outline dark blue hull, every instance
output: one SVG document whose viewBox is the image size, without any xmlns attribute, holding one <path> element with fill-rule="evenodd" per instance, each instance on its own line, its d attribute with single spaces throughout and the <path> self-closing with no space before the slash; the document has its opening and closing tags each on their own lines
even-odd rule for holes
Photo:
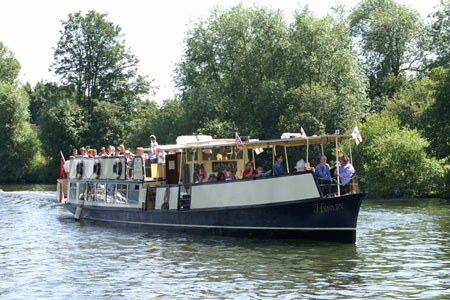
<svg viewBox="0 0 450 300">
<path fill-rule="evenodd" d="M 320 198 L 271 204 L 231 207 L 216 209 L 179 210 L 150 210 L 97 206 L 84 206 L 81 216 L 83 218 L 96 220 L 135 224 L 141 226 L 150 226 L 158 230 L 165 230 L 194 233 L 252 237 L 265 237 L 276 238 L 324 240 L 351 243 L 355 243 L 357 219 L 361 203 L 366 194 L 361 193 L 326 199 Z M 76 205 L 66 203 L 67 208 L 74 214 Z"/>
</svg>

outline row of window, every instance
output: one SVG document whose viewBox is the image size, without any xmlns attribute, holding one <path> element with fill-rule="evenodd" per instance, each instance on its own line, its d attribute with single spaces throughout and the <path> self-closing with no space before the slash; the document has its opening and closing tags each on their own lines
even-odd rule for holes
<svg viewBox="0 0 450 300">
<path fill-rule="evenodd" d="M 78 192 L 77 189 L 77 183 L 70 183 L 70 200 L 81 199 L 92 202 L 118 204 L 138 204 L 139 200 L 139 184 L 117 184 L 95 183 L 78 183 Z"/>
</svg>

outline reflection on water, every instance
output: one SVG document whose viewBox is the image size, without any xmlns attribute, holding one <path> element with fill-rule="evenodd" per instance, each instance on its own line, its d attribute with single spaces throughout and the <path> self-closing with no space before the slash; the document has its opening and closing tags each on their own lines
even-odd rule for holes
<svg viewBox="0 0 450 300">
<path fill-rule="evenodd" d="M 449 298 L 450 278 L 450 204 L 443 200 L 406 200 L 364 201 L 360 215 L 356 245 L 303 241 L 278 241 L 201 236 L 151 231 L 89 221 L 77 222 L 60 206 L 54 202 L 55 192 L 29 191 L 0 193 L 0 298 L 13 299 L 45 298 L 50 299 L 78 298 L 83 299 L 301 299 L 344 299 L 355 298 L 414 299 Z"/>
</svg>

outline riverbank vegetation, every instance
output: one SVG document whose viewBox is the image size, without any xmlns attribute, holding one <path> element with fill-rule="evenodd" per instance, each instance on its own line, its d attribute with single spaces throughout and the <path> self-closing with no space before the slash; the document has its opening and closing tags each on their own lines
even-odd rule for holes
<svg viewBox="0 0 450 300">
<path fill-rule="evenodd" d="M 150 79 L 139 74 L 138 59 L 127 47 L 120 26 L 108 21 L 108 15 L 91 11 L 84 15 L 79 12 L 71 14 L 63 22 L 50 70 L 61 79 L 57 82 L 39 82 L 33 86 L 18 81 L 20 63 L 4 44 L 0 42 L 0 156 L 4 162 L 0 167 L 0 182 L 54 182 L 58 175 L 60 159 L 59 150 L 68 155 L 72 148 L 89 145 L 93 148 L 110 145 L 148 146 L 148 134 L 156 134 L 159 144 L 174 143 L 177 135 L 208 134 L 218 137 L 233 137 L 235 132 L 263 139 L 279 138 L 282 132 L 299 132 L 301 126 L 311 135 L 332 134 L 337 130 L 347 134 L 357 124 L 364 142 L 351 149 L 362 187 L 374 196 L 450 196 L 450 172 L 448 167 L 450 154 L 450 54 L 448 47 L 450 40 L 450 1 L 443 0 L 432 15 L 423 20 L 418 12 L 392 0 L 362 0 L 355 8 L 336 7 L 326 17 L 317 17 L 307 8 L 299 7 L 290 23 L 280 11 L 258 6 L 247 8 L 240 5 L 225 10 L 217 8 L 211 11 L 210 15 L 191 24 L 186 34 L 184 52 L 173 74 L 179 92 L 171 99 L 148 100 L 155 88 Z"/>
</svg>

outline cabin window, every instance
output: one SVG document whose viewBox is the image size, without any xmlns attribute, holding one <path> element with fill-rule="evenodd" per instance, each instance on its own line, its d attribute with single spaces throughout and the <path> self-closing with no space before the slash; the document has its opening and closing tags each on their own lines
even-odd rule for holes
<svg viewBox="0 0 450 300">
<path fill-rule="evenodd" d="M 91 202 L 95 201 L 95 184 L 91 183 L 88 183 L 87 190 L 87 201 L 91 201 Z"/>
<path fill-rule="evenodd" d="M 189 149 L 188 152 L 187 157 L 188 161 L 192 161 L 193 160 L 193 156 L 194 156 L 194 160 L 197 161 L 198 161 L 198 154 L 197 149 Z"/>
<path fill-rule="evenodd" d="M 106 184 L 106 203 L 113 203 L 114 201 L 115 191 L 116 185 L 114 184 Z"/>
<path fill-rule="evenodd" d="M 233 146 L 234 147 L 228 146 L 224 147 L 220 147 L 214 148 L 214 152 L 213 156 L 215 160 L 227 160 L 242 159 L 243 157 L 243 152 L 240 148 L 240 150 L 235 150 L 237 149 Z"/>
<path fill-rule="evenodd" d="M 71 183 L 70 186 L 70 200 L 75 200 L 77 199 L 76 194 L 77 196 L 77 184 L 75 183 Z"/>
<path fill-rule="evenodd" d="M 127 202 L 127 185 L 125 184 L 118 184 L 115 196 L 115 203 L 122 204 L 126 204 Z"/>
<path fill-rule="evenodd" d="M 214 158 L 213 150 L 211 149 L 204 149 L 202 150 L 203 156 L 203 160 L 213 160 Z"/>
<path fill-rule="evenodd" d="M 138 204 L 139 200 L 139 185 L 135 184 L 130 184 L 128 187 L 128 203 L 131 204 Z"/>
<path fill-rule="evenodd" d="M 100 202 L 105 202 L 105 184 L 96 184 L 96 190 L 95 197 L 95 201 Z"/>
<path fill-rule="evenodd" d="M 84 200 L 86 199 L 85 191 L 86 193 L 86 183 L 79 183 L 78 190 L 78 192 L 79 198 L 77 199 Z"/>
</svg>

